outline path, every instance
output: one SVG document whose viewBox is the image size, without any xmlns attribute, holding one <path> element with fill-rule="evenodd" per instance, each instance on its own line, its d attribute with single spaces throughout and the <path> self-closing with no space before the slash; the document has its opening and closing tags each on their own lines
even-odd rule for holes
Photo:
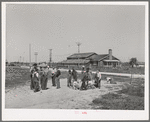
<svg viewBox="0 0 150 122">
<path fill-rule="evenodd" d="M 67 79 L 61 79 L 61 87 L 60 89 L 56 89 L 56 88 L 51 86 L 51 79 L 48 83 L 48 85 L 49 89 L 40 91 L 41 92 L 34 93 L 31 89 L 30 91 L 29 82 L 28 85 L 19 87 L 15 89 L 9 90 L 11 91 L 6 91 L 5 100 L 6 100 L 5 104 L 6 108 L 28 108 L 49 109 L 91 109 L 91 106 L 88 104 L 91 104 L 93 99 L 97 98 L 97 97 L 107 93 L 112 92 L 118 90 L 122 89 L 121 88 L 122 83 L 112 84 L 107 84 L 105 83 L 107 82 L 102 80 L 102 85 L 101 89 L 91 89 L 84 91 L 74 90 L 70 88 L 67 87 Z"/>
</svg>

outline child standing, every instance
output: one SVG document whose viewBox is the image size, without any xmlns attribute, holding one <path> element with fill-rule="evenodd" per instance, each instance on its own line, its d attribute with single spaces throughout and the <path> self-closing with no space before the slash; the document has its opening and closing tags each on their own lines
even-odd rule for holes
<svg viewBox="0 0 150 122">
<path fill-rule="evenodd" d="M 60 77 L 61 73 L 58 67 L 56 69 L 56 76 L 55 74 L 56 78 L 55 80 L 56 80 L 57 87 L 55 88 L 58 89 L 60 88 Z"/>
<path fill-rule="evenodd" d="M 54 66 L 52 70 L 52 76 L 51 74 L 52 80 L 52 86 L 56 86 L 55 81 L 55 74 L 56 72 Z"/>
<path fill-rule="evenodd" d="M 97 86 L 100 90 L 101 84 L 101 75 L 100 70 L 97 70 L 95 77 L 96 84 L 96 88 Z"/>
<path fill-rule="evenodd" d="M 34 74 L 33 75 L 33 80 L 35 87 L 34 88 L 34 92 L 36 92 L 40 91 L 39 80 L 39 75 L 38 70 L 35 70 Z"/>
<path fill-rule="evenodd" d="M 69 88 L 71 85 L 71 80 L 72 76 L 71 71 L 70 69 L 68 72 L 67 85 Z"/>
</svg>

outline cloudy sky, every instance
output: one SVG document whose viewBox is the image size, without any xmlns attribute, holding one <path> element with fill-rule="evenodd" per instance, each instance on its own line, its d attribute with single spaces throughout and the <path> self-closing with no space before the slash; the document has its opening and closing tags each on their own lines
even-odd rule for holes
<svg viewBox="0 0 150 122">
<path fill-rule="evenodd" d="M 81 42 L 80 51 L 81 53 L 88 52 L 95 52 L 98 54 L 108 54 L 108 49 L 112 49 L 112 54 L 122 61 L 128 61 L 130 58 L 135 57 L 140 61 L 144 61 L 145 47 L 145 10 L 144 6 L 122 5 L 64 5 L 44 4 L 46 5 L 38 4 L 7 4 L 6 9 L 6 57 L 8 61 L 18 61 L 20 56 L 22 56 L 21 61 L 29 61 L 29 44 L 31 44 L 32 50 L 32 61 L 35 61 L 35 57 L 34 52 L 38 52 L 38 61 L 49 61 L 49 49 L 53 49 L 52 52 L 52 61 L 60 61 L 66 59 L 66 57 L 74 53 L 77 53 L 78 49 L 76 43 L 77 42 Z"/>
</svg>

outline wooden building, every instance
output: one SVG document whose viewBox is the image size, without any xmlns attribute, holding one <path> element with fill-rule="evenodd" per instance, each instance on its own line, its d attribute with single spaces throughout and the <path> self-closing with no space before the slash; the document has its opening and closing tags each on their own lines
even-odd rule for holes
<svg viewBox="0 0 150 122">
<path fill-rule="evenodd" d="M 103 67 L 115 67 L 120 66 L 120 60 L 112 55 L 112 51 L 113 50 L 109 49 L 108 54 L 102 54 L 100 55 L 93 52 L 87 53 L 76 53 L 66 58 L 68 59 L 58 63 L 60 64 L 58 65 L 67 66 L 74 66 L 72 65 L 76 66 L 85 65 L 85 66 L 89 65 Z"/>
</svg>

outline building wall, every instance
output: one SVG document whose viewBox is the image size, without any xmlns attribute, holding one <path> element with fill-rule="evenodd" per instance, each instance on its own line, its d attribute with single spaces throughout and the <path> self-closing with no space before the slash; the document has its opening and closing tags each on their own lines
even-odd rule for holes
<svg viewBox="0 0 150 122">
<path fill-rule="evenodd" d="M 104 65 L 103 62 L 104 61 L 99 61 L 98 64 L 98 66 L 102 67 Z"/>
</svg>

